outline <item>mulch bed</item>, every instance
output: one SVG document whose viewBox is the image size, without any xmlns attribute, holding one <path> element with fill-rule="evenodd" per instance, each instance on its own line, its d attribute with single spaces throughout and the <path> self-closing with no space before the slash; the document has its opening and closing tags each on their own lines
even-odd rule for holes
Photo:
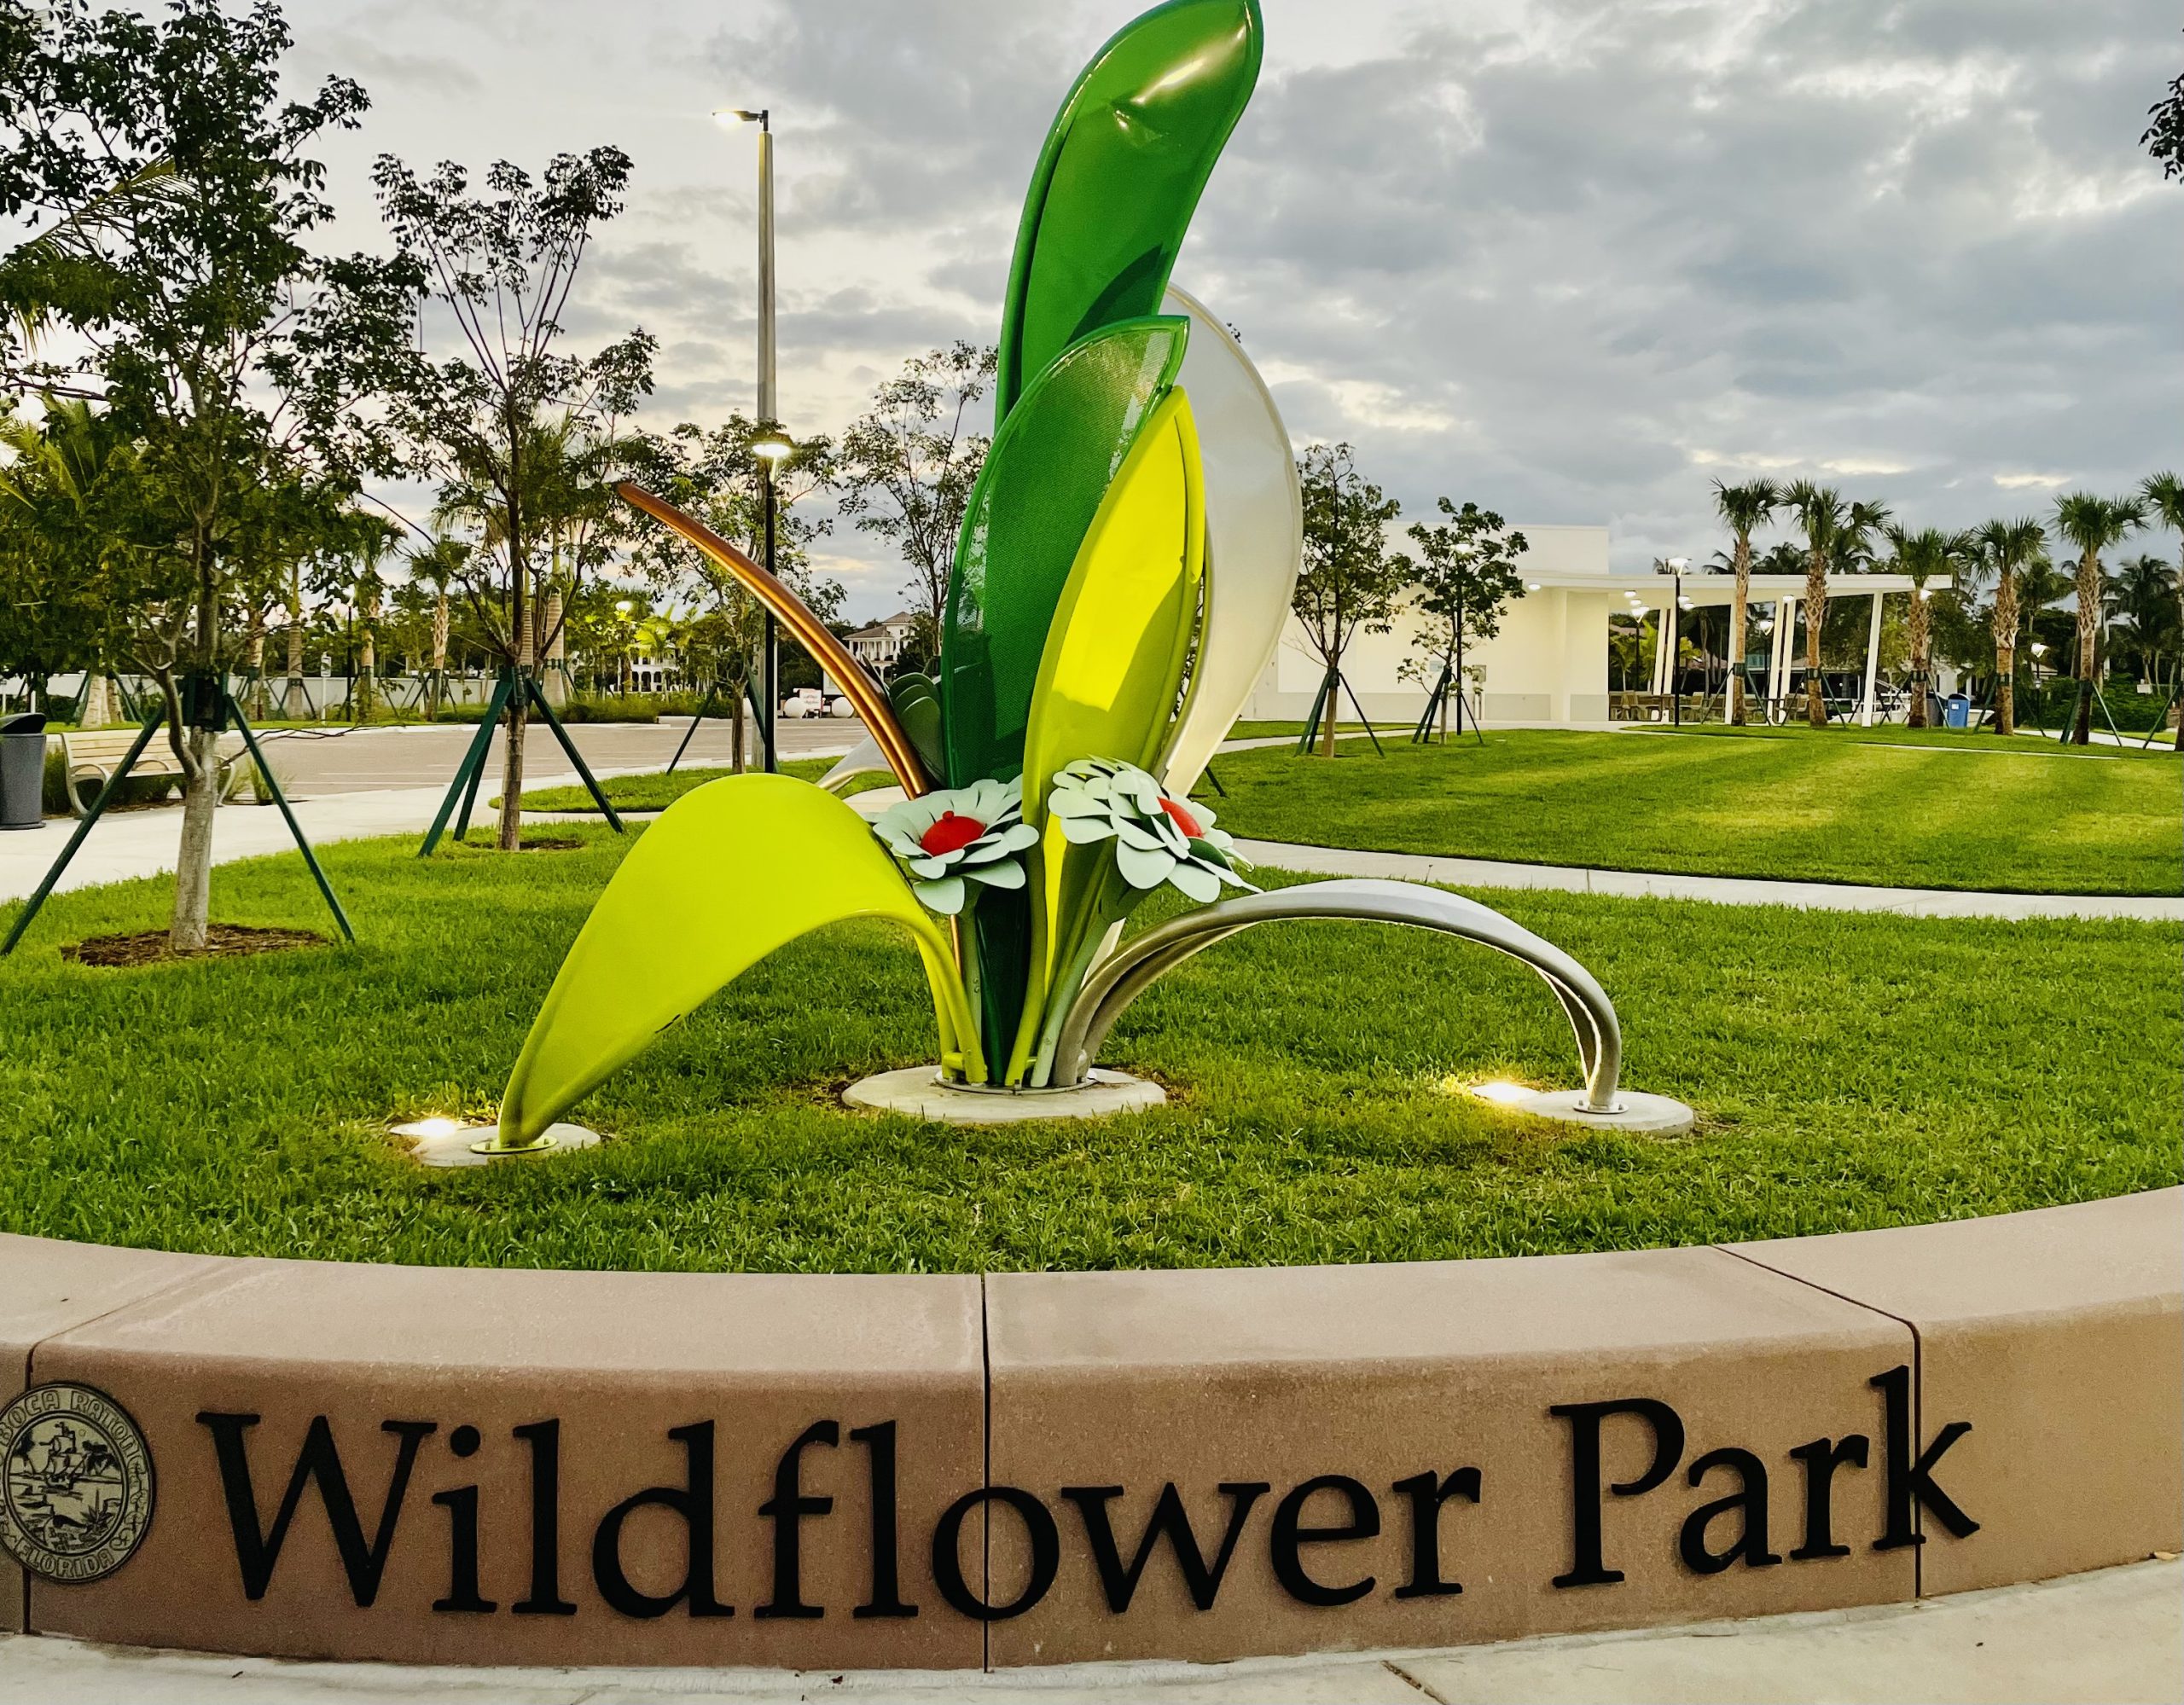
<svg viewBox="0 0 2184 1705">
<path fill-rule="evenodd" d="M 93 937 L 61 948 L 61 958 L 93 966 L 116 967 L 209 958 L 237 957 L 328 945 L 327 937 L 308 931 L 213 924 L 208 929 L 206 946 L 201 951 L 179 954 L 171 948 L 167 931 L 150 931 Z"/>
<path fill-rule="evenodd" d="M 526 837 L 520 843 L 518 851 L 555 851 L 584 850 L 589 843 L 578 838 L 552 837 Z M 466 852 L 493 854 L 499 850 L 496 842 L 491 839 L 478 839 L 450 844 Z"/>
</svg>

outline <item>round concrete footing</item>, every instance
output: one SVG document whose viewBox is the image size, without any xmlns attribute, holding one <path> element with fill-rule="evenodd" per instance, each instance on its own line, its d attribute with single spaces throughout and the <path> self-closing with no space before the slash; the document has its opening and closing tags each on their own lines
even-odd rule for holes
<svg viewBox="0 0 2184 1705">
<path fill-rule="evenodd" d="M 429 1168 L 480 1167 L 499 1161 L 542 1158 L 595 1146 L 601 1140 L 598 1133 L 572 1123 L 561 1122 L 550 1126 L 540 1142 L 522 1149 L 489 1151 L 480 1147 L 496 1137 L 497 1127 L 488 1124 L 473 1124 L 438 1117 L 392 1127 L 394 1134 L 410 1141 L 412 1157 Z"/>
<path fill-rule="evenodd" d="M 1165 1092 L 1157 1084 L 1096 1067 L 1085 1083 L 1068 1088 L 1018 1090 L 960 1086 L 939 1082 L 937 1068 L 928 1065 L 881 1073 L 853 1083 L 843 1092 L 843 1100 L 851 1106 L 905 1113 L 921 1118 L 964 1124 L 999 1124 L 1038 1119 L 1095 1117 L 1159 1106 L 1165 1102 Z"/>
<path fill-rule="evenodd" d="M 1625 1090 L 1618 1093 L 1614 1111 L 1600 1112 L 1583 1108 L 1583 1091 L 1507 1093 L 1499 1086 L 1482 1086 L 1472 1092 L 1496 1104 L 1542 1117 L 1594 1128 L 1618 1130 L 1638 1134 L 1675 1135 L 1691 1130 L 1696 1116 L 1691 1106 L 1672 1098 Z"/>
</svg>

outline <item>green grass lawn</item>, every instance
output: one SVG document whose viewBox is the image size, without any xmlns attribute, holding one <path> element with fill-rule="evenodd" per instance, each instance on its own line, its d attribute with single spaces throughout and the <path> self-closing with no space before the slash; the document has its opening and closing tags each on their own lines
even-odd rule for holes
<svg viewBox="0 0 2184 1705">
<path fill-rule="evenodd" d="M 1384 741 L 1385 757 L 1346 740 L 1333 760 L 1262 749 L 1219 757 L 1221 826 L 1239 834 L 1291 843 L 1610 868 L 1938 888 L 2100 894 L 2177 894 L 2184 883 L 2184 770 L 2174 754 L 2124 754 L 1958 734 L 1841 729 L 1735 733 L 1506 731 L 1438 746 Z"/>
<path fill-rule="evenodd" d="M 658 812 L 697 786 L 733 774 L 728 768 L 682 767 L 671 773 L 659 771 L 607 778 L 600 786 L 618 811 Z M 595 812 L 596 809 L 587 790 L 578 782 L 566 785 L 526 790 L 523 798 L 527 809 Z M 816 781 L 838 762 L 833 758 L 785 760 L 780 764 L 781 773 Z M 892 775 L 874 774 L 856 778 L 845 791 L 849 794 L 893 785 Z M 497 795 L 491 803 L 497 807 L 500 801 Z"/>
<path fill-rule="evenodd" d="M 613 1140 L 596 1151 L 455 1174 L 419 1170 L 384 1133 L 394 1119 L 491 1108 L 561 954 L 625 844 L 595 826 L 554 826 L 582 850 L 415 859 L 414 838 L 331 845 L 324 858 L 357 924 L 360 946 L 101 971 L 61 960 L 61 943 L 164 921 L 168 885 L 154 879 L 57 896 L 0 977 L 0 1228 L 59 1237 L 224 1253 L 464 1264 L 653 1268 L 921 1271 L 1368 1261 L 1635 1247 L 1911 1223 L 2095 1198 L 2179 1180 L 2177 929 L 2136 923 L 1964 923 L 1513 893 L 1496 902 L 1590 965 L 1623 1009 L 1629 1085 L 1692 1101 L 1701 1123 L 1679 1140 L 1603 1135 L 1525 1119 L 1449 1089 L 1486 1075 L 1572 1086 L 1577 1069 L 1568 1028 L 1536 978 L 1488 951 L 1392 926 L 1294 925 L 1246 932 L 1164 981 L 1124 1018 L 1105 1058 L 1170 1085 L 1170 1108 L 1102 1122 L 972 1131 L 842 1111 L 835 1093 L 855 1076 L 932 1057 L 930 1012 L 910 949 L 878 925 L 843 926 L 792 946 L 715 999 L 575 1111 Z M 220 867 L 215 916 L 233 923 L 326 928 L 318 899 L 293 855 Z"/>
</svg>

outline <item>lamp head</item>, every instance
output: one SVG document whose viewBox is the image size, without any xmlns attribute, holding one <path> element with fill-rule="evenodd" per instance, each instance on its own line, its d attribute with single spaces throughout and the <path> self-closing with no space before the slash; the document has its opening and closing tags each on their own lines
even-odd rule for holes
<svg viewBox="0 0 2184 1705">
<path fill-rule="evenodd" d="M 795 448 L 793 439 L 777 427 L 769 427 L 756 434 L 749 442 L 749 449 L 754 455 L 767 462 L 777 464 L 793 454 Z"/>
<path fill-rule="evenodd" d="M 731 108 L 714 109 L 712 115 L 716 122 L 724 128 L 733 128 L 747 123 L 756 123 L 765 128 L 768 124 L 770 114 L 766 109 L 755 110 Z"/>
</svg>

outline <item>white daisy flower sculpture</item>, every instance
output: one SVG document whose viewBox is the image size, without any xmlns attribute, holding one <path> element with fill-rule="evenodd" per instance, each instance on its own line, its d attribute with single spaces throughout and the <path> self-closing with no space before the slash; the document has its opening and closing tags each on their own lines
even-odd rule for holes
<svg viewBox="0 0 2184 1705">
<path fill-rule="evenodd" d="M 1070 764 L 1056 774 L 1047 804 L 1068 843 L 1083 845 L 1112 838 L 1118 873 L 1133 890 L 1148 891 L 1167 883 L 1200 904 L 1215 901 L 1224 884 L 1257 892 L 1256 886 L 1239 874 L 1231 837 L 1215 827 L 1211 808 L 1170 797 L 1152 774 L 1131 764 L 1089 757 Z"/>
<path fill-rule="evenodd" d="M 932 791 L 890 807 L 874 821 L 873 831 L 903 868 L 919 900 L 932 911 L 946 915 L 960 914 L 971 896 L 967 883 L 1013 890 L 1024 888 L 1026 875 L 1018 855 L 1037 841 L 1037 832 L 1020 819 L 1020 782 L 985 779 L 961 789 Z"/>
</svg>

